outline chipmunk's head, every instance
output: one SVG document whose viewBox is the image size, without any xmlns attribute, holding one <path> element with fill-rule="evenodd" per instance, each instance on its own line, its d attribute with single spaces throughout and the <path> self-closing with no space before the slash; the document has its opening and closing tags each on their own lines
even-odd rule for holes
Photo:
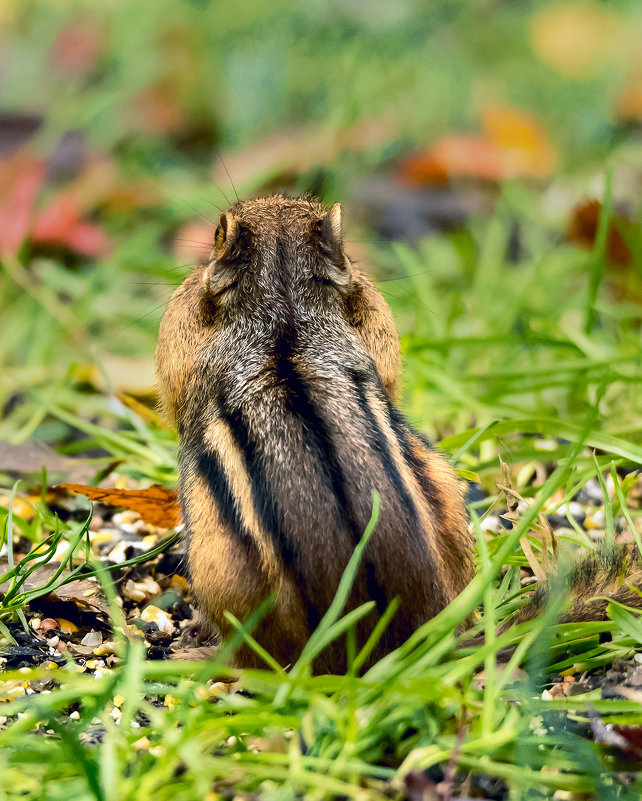
<svg viewBox="0 0 642 801">
<path fill-rule="evenodd" d="M 291 315 L 330 313 L 341 309 L 350 289 L 352 269 L 343 247 L 341 206 L 337 202 L 328 211 L 318 202 L 305 198 L 291 198 L 275 196 L 239 202 L 220 216 L 209 263 L 202 272 L 203 300 L 214 316 L 221 312 L 226 319 L 255 317 L 276 318 Z"/>
</svg>

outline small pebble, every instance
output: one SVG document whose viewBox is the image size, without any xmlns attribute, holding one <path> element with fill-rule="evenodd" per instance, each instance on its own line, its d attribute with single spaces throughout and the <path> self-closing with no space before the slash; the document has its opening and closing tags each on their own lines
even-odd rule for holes
<svg viewBox="0 0 642 801">
<path fill-rule="evenodd" d="M 533 441 L 533 446 L 536 450 L 541 451 L 549 452 L 557 450 L 558 444 L 556 440 L 548 439 L 537 439 Z"/>
<path fill-rule="evenodd" d="M 108 554 L 107 558 L 114 563 L 118 563 L 126 561 L 132 555 L 133 543 L 121 540 L 116 545 Z"/>
<path fill-rule="evenodd" d="M 605 519 L 604 508 L 597 509 L 587 510 L 584 525 L 587 530 L 604 529 Z"/>
<path fill-rule="evenodd" d="M 113 515 L 112 519 L 113 523 L 126 531 L 133 532 L 133 526 L 141 521 L 140 515 L 138 513 L 131 510 L 124 510 Z"/>
<path fill-rule="evenodd" d="M 502 523 L 499 517 L 495 515 L 490 515 L 483 519 L 480 524 L 480 527 L 483 532 L 501 533 L 503 528 Z"/>
<path fill-rule="evenodd" d="M 103 525 L 104 522 L 102 517 L 96 514 L 94 514 L 89 524 L 89 528 L 90 532 L 94 532 L 99 530 Z M 90 537 L 91 540 L 91 534 Z"/>
<path fill-rule="evenodd" d="M 98 531 L 90 533 L 89 538 L 93 545 L 99 545 L 120 540 L 120 531 L 117 529 L 104 528 Z"/>
<path fill-rule="evenodd" d="M 578 494 L 577 499 L 580 503 L 585 503 L 602 506 L 604 502 L 604 496 L 600 485 L 597 479 L 595 478 L 586 483 Z"/>
<path fill-rule="evenodd" d="M 122 590 L 123 594 L 128 598 L 138 603 L 150 600 L 157 597 L 161 594 L 161 589 L 158 583 L 150 576 L 146 576 L 143 580 L 135 582 L 128 578 Z"/>
<path fill-rule="evenodd" d="M 146 596 L 144 589 L 137 587 L 136 583 L 129 578 L 122 587 L 122 593 L 128 598 L 136 602 L 144 601 Z"/>
<path fill-rule="evenodd" d="M 51 561 L 57 562 L 61 562 L 68 552 L 70 548 L 70 543 L 66 540 L 60 540 L 57 546 L 54 554 Z"/>
<path fill-rule="evenodd" d="M 159 629 L 167 634 L 171 634 L 175 631 L 175 627 L 169 615 L 163 610 L 151 604 L 150 603 L 143 611 L 141 615 L 142 620 L 148 622 L 153 622 L 157 624 Z"/>
</svg>

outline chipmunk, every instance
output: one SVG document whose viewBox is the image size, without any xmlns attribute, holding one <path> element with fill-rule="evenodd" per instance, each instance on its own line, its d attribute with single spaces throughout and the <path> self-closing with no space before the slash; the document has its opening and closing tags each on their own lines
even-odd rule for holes
<svg viewBox="0 0 642 801">
<path fill-rule="evenodd" d="M 162 409 L 180 433 L 180 496 L 193 592 L 202 615 L 225 636 L 231 632 L 225 611 L 244 621 L 268 596 L 277 600 L 252 635 L 283 667 L 293 664 L 332 601 L 345 568 L 371 517 L 373 489 L 380 494 L 380 514 L 351 591 L 349 609 L 373 599 L 377 608 L 358 626 L 358 645 L 363 643 L 390 602 L 398 596 L 401 605 L 370 658 L 371 663 L 404 642 L 415 629 L 443 609 L 473 578 L 473 541 L 465 509 L 463 484 L 448 463 L 406 420 L 397 407 L 401 376 L 399 340 L 389 307 L 379 292 L 349 258 L 343 244 L 341 205 L 328 209 L 313 199 L 274 196 L 238 202 L 220 217 L 209 262 L 194 269 L 172 297 L 161 323 L 155 361 Z M 346 646 L 337 640 L 314 662 L 317 673 L 346 670 Z M 256 667 L 262 663 L 251 649 L 242 646 L 234 658 L 235 667 Z"/>
</svg>

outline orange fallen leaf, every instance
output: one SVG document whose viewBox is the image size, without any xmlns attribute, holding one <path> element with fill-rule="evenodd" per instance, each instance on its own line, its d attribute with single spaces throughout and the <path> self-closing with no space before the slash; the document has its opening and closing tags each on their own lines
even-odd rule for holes
<svg viewBox="0 0 642 801">
<path fill-rule="evenodd" d="M 459 134 L 449 134 L 440 138 L 427 149 L 406 159 L 401 165 L 401 179 L 410 184 L 433 184 L 445 182 L 451 178 L 465 178 L 495 182 L 512 178 L 543 178 L 552 172 L 557 162 L 557 149 L 546 132 L 532 114 L 507 106 L 496 106 L 483 111 L 481 118 L 483 135 Z"/>
<path fill-rule="evenodd" d="M 0 207 L 0 254 L 6 255 L 16 253 L 28 235 L 33 206 L 45 178 L 45 163 L 41 160 L 27 160 L 21 157 L 15 157 L 0 167 L 0 186 L 6 200 Z"/>
<path fill-rule="evenodd" d="M 82 191 L 87 183 L 82 176 L 71 184 L 60 190 L 44 209 L 40 208 L 39 200 L 47 185 L 47 165 L 44 160 L 34 158 L 24 153 L 19 153 L 0 165 L 0 196 L 7 199 L 0 206 L 0 255 L 16 254 L 24 242 L 30 240 L 37 244 L 57 245 L 86 256 L 103 256 L 108 248 L 108 240 L 100 227 L 86 219 L 85 215 L 91 205 L 83 196 Z"/>
<path fill-rule="evenodd" d="M 471 178 L 492 181 L 499 181 L 505 176 L 501 152 L 495 145 L 476 135 L 456 134 L 449 134 L 437 140 L 428 150 L 409 157 L 401 163 L 401 178 L 408 184 L 432 184 L 445 183 L 450 177 Z"/>
<path fill-rule="evenodd" d="M 170 528 L 176 526 L 180 521 L 180 509 L 176 492 L 161 485 L 155 484 L 146 489 L 140 490 L 128 490 L 113 488 L 99 488 L 77 484 L 61 484 L 59 487 L 75 493 L 83 494 L 90 499 L 106 505 L 129 509 L 138 513 L 145 522 L 160 528 Z"/>
<path fill-rule="evenodd" d="M 537 178 L 548 176 L 557 164 L 557 149 L 542 126 L 538 123 L 534 116 L 518 109 L 507 106 L 496 106 L 482 112 L 482 126 L 487 140 L 500 149 L 505 177 L 517 177 L 521 176 Z"/>
</svg>

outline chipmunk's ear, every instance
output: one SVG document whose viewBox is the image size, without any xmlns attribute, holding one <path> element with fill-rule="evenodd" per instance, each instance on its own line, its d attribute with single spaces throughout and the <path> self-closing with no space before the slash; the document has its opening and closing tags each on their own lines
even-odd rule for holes
<svg viewBox="0 0 642 801">
<path fill-rule="evenodd" d="M 327 214 L 322 218 L 320 227 L 322 242 L 325 247 L 332 254 L 342 252 L 343 246 L 342 215 L 341 203 L 335 203 Z"/>
<path fill-rule="evenodd" d="M 340 203 L 334 203 L 330 210 L 320 221 L 319 225 L 321 246 L 332 265 L 345 278 L 349 277 L 350 267 L 350 263 L 344 252 L 343 245 L 342 216 L 342 208 Z"/>
<path fill-rule="evenodd" d="M 236 220 L 230 214 L 222 213 L 220 216 L 218 225 L 216 229 L 214 246 L 212 256 L 219 261 L 232 257 L 234 246 L 238 238 L 239 230 L 239 226 Z"/>
</svg>

